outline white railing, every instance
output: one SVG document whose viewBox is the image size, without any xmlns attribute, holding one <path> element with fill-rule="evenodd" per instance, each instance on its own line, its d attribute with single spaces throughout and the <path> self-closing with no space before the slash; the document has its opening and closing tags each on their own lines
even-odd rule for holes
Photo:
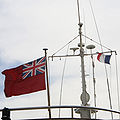
<svg viewBox="0 0 120 120">
<path fill-rule="evenodd" d="M 85 109 L 93 111 L 104 111 L 112 113 L 115 113 L 120 115 L 120 111 L 113 110 L 109 109 L 101 108 L 86 106 L 69 106 L 65 105 L 67 106 L 53 106 L 47 107 L 49 106 L 36 107 L 32 107 L 18 108 L 11 108 L 7 109 L 9 111 L 7 112 L 18 111 L 22 111 L 37 110 L 44 110 L 51 109 L 49 110 L 60 109 L 70 109 L 71 113 L 70 111 L 70 114 L 68 118 L 76 118 L 74 116 L 75 112 L 73 112 L 77 109 L 80 110 Z M 2 118 L 7 117 L 6 115 L 3 115 L 6 113 L 3 113 L 3 110 L 6 110 L 4 109 L 0 109 L 0 112 L 2 112 L 2 116 L 0 117 L 4 120 L 4 119 Z M 53 118 L 51 114 L 51 120 Z M 11 116 L 9 115 L 8 115 L 9 118 Z M 45 118 L 48 119 L 49 119 L 49 117 Z M 8 114 L 10 114 L 9 112 Z M 42 117 L 41 118 L 42 120 Z"/>
</svg>

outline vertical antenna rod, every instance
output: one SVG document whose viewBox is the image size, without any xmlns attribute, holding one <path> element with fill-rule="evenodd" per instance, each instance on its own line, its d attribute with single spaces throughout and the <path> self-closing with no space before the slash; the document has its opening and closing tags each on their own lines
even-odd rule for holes
<svg viewBox="0 0 120 120">
<path fill-rule="evenodd" d="M 82 91 L 81 98 L 82 104 L 83 106 L 87 106 L 88 105 L 87 102 L 89 101 L 90 97 L 86 90 L 85 74 L 84 61 L 84 52 L 82 40 L 82 31 L 81 33 L 82 25 L 83 25 L 80 20 L 80 13 L 79 4 L 79 0 L 77 0 L 78 14 L 79 23 L 78 26 L 79 24 L 79 29 L 80 43 L 80 50 L 81 64 L 82 79 Z M 81 118 L 90 118 L 88 119 L 92 118 L 90 116 L 90 110 L 84 109 L 85 110 L 80 110 Z"/>
</svg>

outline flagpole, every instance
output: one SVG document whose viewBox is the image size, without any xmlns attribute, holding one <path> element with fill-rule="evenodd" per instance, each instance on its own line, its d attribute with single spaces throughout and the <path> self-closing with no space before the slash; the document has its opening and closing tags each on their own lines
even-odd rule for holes
<svg viewBox="0 0 120 120">
<path fill-rule="evenodd" d="M 49 49 L 45 48 L 43 49 L 45 52 L 46 64 L 46 76 L 47 86 L 47 90 L 48 102 L 48 106 L 50 107 L 50 93 L 49 86 L 48 73 L 47 60 L 47 50 Z M 49 107 L 48 112 L 49 110 L 49 118 L 51 118 L 51 111 Z"/>
</svg>

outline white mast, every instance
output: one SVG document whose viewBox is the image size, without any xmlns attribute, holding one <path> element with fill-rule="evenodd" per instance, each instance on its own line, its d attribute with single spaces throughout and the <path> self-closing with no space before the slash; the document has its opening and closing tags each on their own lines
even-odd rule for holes
<svg viewBox="0 0 120 120">
<path fill-rule="evenodd" d="M 81 98 L 82 104 L 83 106 L 87 106 L 89 101 L 90 97 L 86 90 L 86 86 L 85 75 L 84 60 L 84 52 L 82 40 L 82 25 L 83 25 L 80 20 L 80 13 L 79 4 L 79 0 L 77 0 L 78 14 L 79 23 L 78 26 L 79 24 L 79 29 L 80 43 L 80 51 L 81 63 L 81 67 L 82 81 L 82 91 Z M 80 112 L 81 118 L 86 118 L 90 119 L 91 118 L 90 111 L 91 110 L 85 109 L 81 109 Z"/>
</svg>

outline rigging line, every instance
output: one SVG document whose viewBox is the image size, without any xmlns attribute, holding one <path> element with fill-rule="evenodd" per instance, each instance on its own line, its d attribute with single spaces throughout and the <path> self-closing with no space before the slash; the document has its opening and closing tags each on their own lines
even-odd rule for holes
<svg viewBox="0 0 120 120">
<path fill-rule="evenodd" d="M 98 27 L 94 13 L 92 5 L 90 0 L 89 0 L 90 6 L 92 13 L 95 24 L 95 25 L 97 32 L 100 44 L 100 45 L 102 45 L 101 38 L 99 32 Z M 103 50 L 102 47 L 103 46 L 101 46 L 101 50 Z"/>
<path fill-rule="evenodd" d="M 78 35 L 75 37 L 62 47 L 58 50 L 51 56 L 53 56 L 64 48 L 76 39 L 78 39 L 76 38 L 80 35 Z"/>
<path fill-rule="evenodd" d="M 90 5 L 93 17 L 95 24 L 95 25 L 97 32 L 100 44 L 102 52 L 103 52 L 102 44 L 99 32 L 98 27 L 94 13 L 92 6 L 91 1 L 89 0 Z M 107 84 L 109 97 L 109 101 L 110 103 L 109 102 L 110 105 L 111 110 L 112 108 L 111 96 L 109 83 L 107 70 L 106 65 L 104 62 L 106 76 L 107 80 Z M 113 113 L 111 111 L 111 116 L 112 120 L 113 120 Z"/>
<path fill-rule="evenodd" d="M 115 55 L 115 63 L 116 73 L 117 85 L 117 89 L 118 101 L 118 109 L 120 112 L 120 102 L 119 89 L 119 84 L 118 73 L 117 60 L 117 52 Z M 120 116 L 119 114 L 119 118 L 120 120 Z"/>
<path fill-rule="evenodd" d="M 112 67 L 110 63 L 109 70 L 109 75 L 110 85 L 110 89 L 111 87 L 112 88 L 112 81 L 111 82 L 112 78 Z M 112 92 L 112 90 L 113 89 L 111 89 L 111 94 Z"/>
<path fill-rule="evenodd" d="M 112 103 L 111 98 L 110 87 L 108 78 L 107 77 L 107 81 L 108 91 L 110 104 L 110 108 L 112 109 Z M 112 120 L 113 120 L 113 113 L 111 111 L 111 116 Z"/>
<path fill-rule="evenodd" d="M 102 45 L 101 44 L 97 42 L 83 34 L 81 35 L 88 39 L 97 44 L 101 46 Z M 111 51 L 113 51 L 111 49 L 103 45 L 102 46 L 103 47 Z"/>
<path fill-rule="evenodd" d="M 60 98 L 59 105 L 61 106 L 62 101 L 62 97 L 63 85 L 64 76 L 66 63 L 67 58 L 65 58 L 63 69 L 62 76 L 61 84 L 60 93 Z M 68 55 L 69 46 L 68 44 L 67 53 Z M 60 117 L 60 107 L 59 109 L 59 119 Z"/>
</svg>

